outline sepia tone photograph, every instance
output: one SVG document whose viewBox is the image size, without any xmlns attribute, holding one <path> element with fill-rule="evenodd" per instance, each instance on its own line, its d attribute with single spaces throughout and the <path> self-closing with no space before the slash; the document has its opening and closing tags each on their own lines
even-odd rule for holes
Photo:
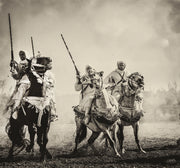
<svg viewBox="0 0 180 168">
<path fill-rule="evenodd" d="M 180 168 L 180 0 L 42 0 L 0 0 L 0 138 L 0 168 L 33 168 L 145 168 Z"/>
</svg>

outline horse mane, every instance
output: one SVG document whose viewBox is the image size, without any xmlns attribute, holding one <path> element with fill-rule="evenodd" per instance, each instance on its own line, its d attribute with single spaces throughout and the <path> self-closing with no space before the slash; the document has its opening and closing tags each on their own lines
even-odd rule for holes
<svg viewBox="0 0 180 168">
<path fill-rule="evenodd" d="M 132 73 L 127 77 L 130 78 L 135 75 L 138 75 L 142 77 L 143 78 L 145 77 L 138 72 L 134 72 Z"/>
</svg>

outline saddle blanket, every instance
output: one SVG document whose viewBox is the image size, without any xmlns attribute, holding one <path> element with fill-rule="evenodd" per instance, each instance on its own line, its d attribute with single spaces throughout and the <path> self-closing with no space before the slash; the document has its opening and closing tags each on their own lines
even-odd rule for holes
<svg viewBox="0 0 180 168">
<path fill-rule="evenodd" d="M 119 107 L 119 111 L 121 115 L 121 116 L 120 118 L 125 121 L 128 122 L 137 122 L 143 115 L 144 117 L 143 111 L 137 110 L 135 108 L 131 108 L 120 106 Z"/>
<path fill-rule="evenodd" d="M 23 100 L 24 102 L 28 102 L 28 103 L 36 108 L 36 112 L 39 113 L 38 118 L 37 126 L 41 127 L 39 126 L 41 126 L 41 121 L 43 113 L 43 111 L 46 107 L 46 106 L 50 105 L 50 103 L 49 99 L 47 99 L 43 97 L 27 96 L 29 97 L 24 97 Z"/>
<path fill-rule="evenodd" d="M 107 109 L 98 108 L 94 106 L 92 106 L 91 113 L 90 112 L 91 116 L 95 116 L 94 117 L 103 119 L 104 121 L 107 120 L 107 122 L 113 122 L 117 120 L 118 118 L 119 120 L 120 115 L 117 109 L 113 108 L 115 109 L 111 109 L 111 111 Z M 74 106 L 73 109 L 74 110 L 76 114 L 78 114 L 79 117 L 84 118 L 85 112 L 80 110 L 79 106 Z"/>
</svg>

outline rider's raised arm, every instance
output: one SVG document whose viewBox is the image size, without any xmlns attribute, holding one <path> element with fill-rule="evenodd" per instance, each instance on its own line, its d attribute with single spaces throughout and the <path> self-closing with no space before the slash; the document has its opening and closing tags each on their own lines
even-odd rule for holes
<svg viewBox="0 0 180 168">
<path fill-rule="evenodd" d="M 11 76 L 16 80 L 20 80 L 22 76 L 19 74 L 21 73 L 19 73 L 15 70 L 13 70 Z"/>
<path fill-rule="evenodd" d="M 77 91 L 81 91 L 82 89 L 82 85 L 81 80 L 79 75 L 76 76 L 76 81 L 74 87 L 76 92 Z"/>
<path fill-rule="evenodd" d="M 18 63 L 14 61 L 15 64 L 13 65 L 15 65 L 11 72 L 11 76 L 16 80 L 20 80 L 22 78 L 23 70 L 23 69 L 20 63 L 19 65 Z"/>
<path fill-rule="evenodd" d="M 83 88 L 87 86 L 92 84 L 92 82 L 90 78 L 86 75 L 85 75 L 80 78 L 78 74 L 76 77 L 75 90 L 77 91 L 81 91 L 82 89 Z"/>
</svg>

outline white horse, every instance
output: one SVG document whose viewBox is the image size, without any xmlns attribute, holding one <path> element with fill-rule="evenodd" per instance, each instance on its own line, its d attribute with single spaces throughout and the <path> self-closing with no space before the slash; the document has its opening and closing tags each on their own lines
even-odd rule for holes
<svg viewBox="0 0 180 168">
<path fill-rule="evenodd" d="M 76 129 L 75 146 L 73 153 L 78 151 L 77 150 L 78 146 L 85 138 L 87 133 L 87 128 L 89 128 L 92 132 L 92 134 L 88 141 L 88 144 L 85 146 L 91 146 L 94 150 L 93 143 L 97 138 L 100 134 L 102 132 L 105 134 L 115 152 L 118 157 L 121 157 L 117 150 L 115 142 L 110 132 L 110 128 L 114 125 L 119 118 L 118 102 L 116 100 L 112 95 L 109 95 L 108 98 L 111 103 L 113 106 L 114 110 L 111 110 L 107 109 L 107 103 L 106 105 L 107 98 L 104 93 L 105 90 L 103 89 L 102 82 L 102 77 L 101 77 L 95 81 L 96 85 L 96 92 L 95 97 L 93 100 L 91 108 L 90 113 L 91 118 L 89 123 L 86 126 L 84 123 L 84 112 L 80 111 L 77 106 L 74 108 L 75 114 Z"/>
<path fill-rule="evenodd" d="M 115 97 L 119 104 L 120 120 L 121 118 L 120 122 L 117 122 L 117 125 L 118 129 L 116 129 L 116 134 L 119 141 L 120 149 L 121 153 L 124 153 L 125 151 L 123 147 L 124 134 L 123 133 L 124 126 L 132 126 L 134 133 L 136 143 L 138 148 L 140 152 L 145 153 L 146 153 L 142 148 L 140 144 L 138 136 L 139 126 L 139 121 L 142 116 L 143 116 L 143 112 L 140 106 L 141 106 L 142 96 L 142 92 L 144 88 L 144 79 L 142 75 L 141 75 L 137 72 L 133 73 L 128 77 L 128 78 L 127 82 L 120 84 L 117 86 L 116 87 L 112 93 L 113 96 Z"/>
</svg>

